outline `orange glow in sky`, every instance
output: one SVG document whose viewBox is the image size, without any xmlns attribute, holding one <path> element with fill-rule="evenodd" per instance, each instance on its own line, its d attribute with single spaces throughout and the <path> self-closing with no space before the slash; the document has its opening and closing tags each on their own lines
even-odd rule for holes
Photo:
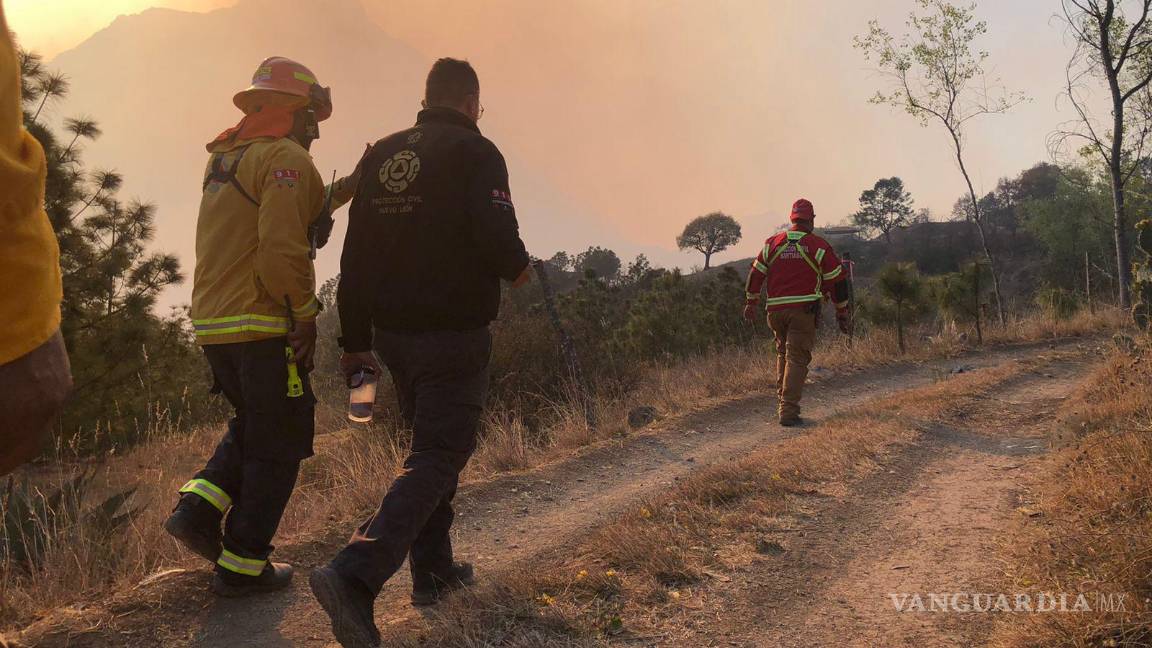
<svg viewBox="0 0 1152 648">
<path fill-rule="evenodd" d="M 235 0 L 4 0 L 5 11 L 11 28 L 15 31 L 22 42 L 28 44 L 48 58 L 75 46 L 96 31 L 103 28 L 119 15 L 137 13 L 151 7 L 165 7 L 185 10 L 206 11 L 235 4 Z"/>
</svg>

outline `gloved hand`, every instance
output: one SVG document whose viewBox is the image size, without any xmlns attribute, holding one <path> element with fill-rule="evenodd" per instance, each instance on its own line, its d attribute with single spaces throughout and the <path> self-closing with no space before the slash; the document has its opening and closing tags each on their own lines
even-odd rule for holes
<svg viewBox="0 0 1152 648">
<path fill-rule="evenodd" d="M 309 236 L 315 249 L 323 249 L 328 242 L 335 223 L 333 218 L 331 212 L 323 212 L 309 227 Z"/>
<path fill-rule="evenodd" d="M 757 304 L 748 304 L 744 307 L 743 314 L 743 319 L 748 322 L 755 322 L 759 310 Z"/>
<path fill-rule="evenodd" d="M 845 334 L 850 334 L 852 321 L 850 308 L 846 307 L 844 308 L 838 308 L 836 312 L 836 317 L 839 328 Z"/>
<path fill-rule="evenodd" d="M 310 372 L 314 367 L 314 355 L 317 336 L 317 326 L 315 320 L 295 321 L 295 327 L 288 335 L 288 341 L 293 350 L 298 368 L 304 372 Z"/>
</svg>

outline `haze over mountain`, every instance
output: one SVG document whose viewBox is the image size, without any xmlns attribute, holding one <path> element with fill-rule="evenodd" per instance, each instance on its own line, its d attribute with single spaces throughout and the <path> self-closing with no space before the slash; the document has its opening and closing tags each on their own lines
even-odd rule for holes
<svg viewBox="0 0 1152 648">
<path fill-rule="evenodd" d="M 351 170 L 365 143 L 412 123 L 418 107 L 428 59 L 380 31 L 355 0 L 337 0 L 311 6 L 312 15 L 283 11 L 281 1 L 246 0 L 233 8 L 202 14 L 155 8 L 119 19 L 75 49 L 62 54 L 51 63 L 72 78 L 72 93 L 62 109 L 65 114 L 83 113 L 97 116 L 106 135 L 89 151 L 88 160 L 95 165 L 114 167 L 125 174 L 127 191 L 160 204 L 158 246 L 179 252 L 189 271 L 193 263 L 192 245 L 207 140 L 241 117 L 231 103 L 232 93 L 246 86 L 256 63 L 272 53 L 306 61 L 326 85 L 334 87 L 335 117 L 322 124 L 322 137 L 313 147 L 314 158 L 326 179 L 335 168 L 342 174 Z M 517 195 L 524 202 L 550 205 L 549 214 L 565 214 L 563 201 L 551 194 L 546 184 L 514 165 Z M 553 245 L 563 245 L 563 228 L 545 227 L 528 212 L 524 218 L 525 235 Z M 344 218 L 330 246 L 320 253 L 318 273 L 322 280 L 337 273 Z M 178 300 L 188 292 L 187 285 L 173 295 Z"/>
<path fill-rule="evenodd" d="M 229 100 L 264 56 L 293 56 L 307 63 L 334 92 L 336 111 L 313 150 L 323 175 L 350 168 L 366 142 L 412 123 L 429 62 L 442 55 L 470 58 L 480 71 L 487 113 L 480 127 L 505 150 L 526 241 L 537 256 L 606 244 L 626 258 L 643 251 L 657 263 L 687 267 L 701 263 L 698 255 L 675 252 L 673 238 L 690 218 L 719 208 L 735 215 L 745 225 L 745 241 L 716 262 L 748 256 L 801 194 L 814 200 L 820 219 L 841 222 L 854 208 L 857 195 L 881 176 L 901 175 L 918 202 L 944 217 L 963 187 L 940 132 L 917 128 L 907 116 L 866 104 L 878 81 L 850 44 L 872 16 L 896 24 L 911 6 L 906 0 L 827 4 L 798 1 L 588 0 L 577 2 L 427 0 L 417 3 L 341 0 L 240 0 L 237 5 L 201 13 L 156 8 L 122 18 L 50 62 L 73 81 L 73 93 L 59 115 L 92 114 L 106 134 L 86 151 L 88 162 L 126 173 L 126 193 L 159 203 L 159 247 L 179 253 L 189 269 L 205 142 L 240 117 Z M 997 72 L 1010 87 L 1027 91 L 1036 101 L 974 127 L 969 144 L 980 189 L 1047 156 L 1044 138 L 1065 116 L 1054 107 L 1067 53 L 1059 27 L 1050 24 L 1050 2 L 982 3 L 980 14 L 990 22 L 986 45 Z M 343 224 L 318 262 L 322 279 L 336 273 Z M 203 0 L 205 9 L 221 5 L 221 0 Z"/>
</svg>

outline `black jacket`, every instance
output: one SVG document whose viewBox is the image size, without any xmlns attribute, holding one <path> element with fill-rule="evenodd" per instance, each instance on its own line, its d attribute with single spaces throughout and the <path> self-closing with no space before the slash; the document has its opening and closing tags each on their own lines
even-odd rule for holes
<svg viewBox="0 0 1152 648">
<path fill-rule="evenodd" d="M 351 208 L 342 259 L 338 301 L 345 351 L 353 352 L 371 349 L 372 327 L 391 331 L 414 332 L 475 329 L 486 325 L 497 316 L 500 297 L 500 279 L 512 281 L 528 266 L 529 258 L 519 234 L 515 212 L 509 192 L 507 168 L 503 156 L 492 142 L 482 136 L 475 123 L 459 112 L 444 107 L 421 110 L 415 126 L 378 141 L 369 154 Z"/>
</svg>

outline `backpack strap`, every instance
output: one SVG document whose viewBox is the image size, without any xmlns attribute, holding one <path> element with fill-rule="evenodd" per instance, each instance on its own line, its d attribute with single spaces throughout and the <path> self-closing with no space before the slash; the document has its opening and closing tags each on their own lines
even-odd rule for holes
<svg viewBox="0 0 1152 648">
<path fill-rule="evenodd" d="M 236 149 L 236 157 L 227 169 L 224 165 L 224 153 L 215 153 L 212 158 L 210 170 L 203 182 L 202 190 L 206 190 L 209 185 L 214 182 L 230 184 L 246 199 L 256 206 L 260 207 L 260 202 L 245 190 L 238 180 L 238 170 L 244 155 L 251 145 L 246 145 Z"/>
<path fill-rule="evenodd" d="M 808 234 L 800 231 L 788 231 L 786 240 L 779 245 L 766 264 L 769 268 L 788 248 L 795 249 L 799 255 L 816 274 L 816 286 L 814 294 L 818 300 L 821 293 L 824 277 L 819 265 L 825 255 L 825 250 L 817 249 L 815 260 L 809 255 L 805 247 L 799 243 Z"/>
<path fill-rule="evenodd" d="M 778 246 L 774 253 L 766 263 L 769 267 L 789 248 L 795 249 L 806 263 L 820 276 L 820 271 L 816 261 L 814 262 L 800 242 L 807 234 L 800 231 L 789 231 L 785 242 Z M 823 256 L 823 250 L 818 250 L 817 255 L 819 261 Z"/>
</svg>

